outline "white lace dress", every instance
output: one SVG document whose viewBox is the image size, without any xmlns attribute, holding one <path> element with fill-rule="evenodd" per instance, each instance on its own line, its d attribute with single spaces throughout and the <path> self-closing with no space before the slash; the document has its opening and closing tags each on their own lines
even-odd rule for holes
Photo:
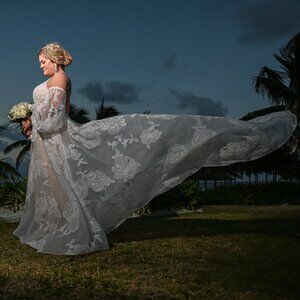
<svg viewBox="0 0 300 300">
<path fill-rule="evenodd" d="M 34 102 L 32 120 L 33 127 L 27 193 L 22 219 L 18 227 L 13 233 L 24 243 L 38 250 L 37 252 L 64 255 L 77 255 L 108 248 L 106 234 L 116 228 L 134 211 L 141 208 L 157 195 L 172 188 L 204 166 L 220 166 L 242 161 L 254 160 L 275 150 L 288 140 L 296 126 L 295 116 L 287 111 L 274 113 L 245 122 L 218 117 L 188 115 L 128 114 L 95 121 L 80 125 L 72 121 L 65 112 L 66 92 L 58 87 L 47 88 L 47 81 L 34 88 L 33 94 Z"/>
</svg>

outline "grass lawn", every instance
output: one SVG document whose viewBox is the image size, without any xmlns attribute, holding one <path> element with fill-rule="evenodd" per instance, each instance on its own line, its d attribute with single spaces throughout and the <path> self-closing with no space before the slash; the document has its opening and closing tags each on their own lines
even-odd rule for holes
<svg viewBox="0 0 300 300">
<path fill-rule="evenodd" d="M 37 254 L 35 250 L 22 244 L 11 234 L 17 225 L 0 221 L 0 299 L 48 298 L 55 299 L 71 298 L 75 299 L 122 298 L 185 298 L 218 299 L 300 299 L 300 239 L 293 235 L 300 232 L 300 206 L 206 206 L 202 213 L 195 213 L 174 217 L 147 217 L 136 219 L 129 219 L 108 236 L 113 246 L 109 251 L 100 251 L 84 256 L 56 256 L 44 254 Z"/>
</svg>

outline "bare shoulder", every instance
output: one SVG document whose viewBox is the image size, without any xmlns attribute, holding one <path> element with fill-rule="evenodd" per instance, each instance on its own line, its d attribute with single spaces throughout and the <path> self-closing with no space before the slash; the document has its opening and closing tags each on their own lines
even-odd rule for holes
<svg viewBox="0 0 300 300">
<path fill-rule="evenodd" d="M 67 75 L 64 73 L 60 73 L 58 72 L 54 74 L 48 82 L 47 84 L 49 88 L 52 87 L 58 87 L 63 89 L 66 90 L 68 85 L 69 79 Z"/>
</svg>

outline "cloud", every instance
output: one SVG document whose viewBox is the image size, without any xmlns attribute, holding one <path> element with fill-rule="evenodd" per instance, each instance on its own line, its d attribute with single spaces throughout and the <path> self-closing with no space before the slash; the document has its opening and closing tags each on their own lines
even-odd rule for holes
<svg viewBox="0 0 300 300">
<path fill-rule="evenodd" d="M 240 34 L 237 41 L 242 44 L 253 44 L 264 43 L 291 35 L 292 35 L 298 32 L 300 27 L 300 0 L 266 0 L 252 3 L 246 6 L 240 6 L 237 18 L 238 24 L 240 28 Z"/>
<path fill-rule="evenodd" d="M 176 97 L 178 101 L 178 105 L 177 108 L 191 108 L 195 110 L 196 114 L 201 115 L 220 116 L 224 116 L 228 114 L 228 110 L 223 104 L 221 101 L 214 101 L 210 98 L 206 97 L 200 97 L 193 94 L 189 92 L 181 92 L 175 89 L 169 89 L 169 91 L 172 95 Z"/>
<path fill-rule="evenodd" d="M 104 96 L 106 100 L 109 101 L 122 104 L 129 104 L 133 102 L 139 101 L 139 90 L 134 83 L 128 82 L 121 82 L 116 80 L 114 81 L 107 81 L 104 88 L 101 82 L 97 81 L 89 82 L 83 87 L 78 90 L 81 95 L 82 95 L 92 102 L 99 103 Z"/>
<path fill-rule="evenodd" d="M 123 104 L 127 104 L 138 101 L 139 99 L 138 95 L 139 91 L 134 83 L 126 82 L 114 81 L 110 81 L 105 83 L 105 95 L 106 99 L 112 102 L 120 103 Z"/>
<path fill-rule="evenodd" d="M 78 91 L 81 95 L 85 97 L 90 101 L 99 103 L 103 97 L 104 95 L 103 86 L 101 82 L 97 81 L 91 81 L 93 82 L 88 82 L 85 86 L 79 89 L 78 90 Z"/>
</svg>

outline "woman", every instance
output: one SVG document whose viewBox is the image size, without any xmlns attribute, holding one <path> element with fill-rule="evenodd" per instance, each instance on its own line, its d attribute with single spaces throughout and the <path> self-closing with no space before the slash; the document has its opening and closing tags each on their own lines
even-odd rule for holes
<svg viewBox="0 0 300 300">
<path fill-rule="evenodd" d="M 49 79 L 35 88 L 33 92 L 34 104 L 32 118 L 32 132 L 29 123 L 24 124 L 24 130 L 32 142 L 27 192 L 23 215 L 20 223 L 14 233 L 24 243 L 43 253 L 70 255 L 84 254 L 100 249 L 108 249 L 108 244 L 106 235 L 120 224 L 134 211 L 144 206 L 157 195 L 172 188 L 203 167 L 226 165 L 241 161 L 253 160 L 263 156 L 278 148 L 286 142 L 294 131 L 296 124 L 295 116 L 287 111 L 274 113 L 245 122 L 216 117 L 187 115 L 165 115 L 129 114 L 90 122 L 83 125 L 76 124 L 68 116 L 70 105 L 71 84 L 64 70 L 72 61 L 72 56 L 58 44 L 52 43 L 42 48 L 39 53 L 39 61 L 44 73 Z"/>
</svg>

